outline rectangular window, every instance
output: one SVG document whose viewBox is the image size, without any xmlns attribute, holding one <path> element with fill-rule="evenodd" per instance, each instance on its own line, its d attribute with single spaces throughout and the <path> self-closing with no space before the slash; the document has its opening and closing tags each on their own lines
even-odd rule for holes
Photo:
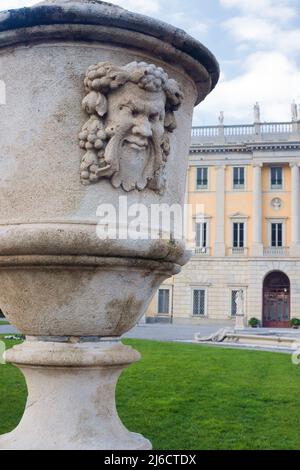
<svg viewBox="0 0 300 470">
<path fill-rule="evenodd" d="M 281 167 L 271 167 L 271 189 L 282 189 L 283 185 L 283 168 Z"/>
<path fill-rule="evenodd" d="M 207 247 L 207 223 L 205 222 L 201 223 L 196 223 L 196 247 L 202 248 L 203 247 Z"/>
<path fill-rule="evenodd" d="M 234 223 L 233 224 L 233 247 L 237 248 L 241 247 L 240 248 L 244 247 L 244 223 L 242 222 L 236 222 Z"/>
<path fill-rule="evenodd" d="M 232 290 L 231 293 L 231 316 L 236 316 L 237 310 L 236 300 L 236 296 L 238 291 L 236 290 Z"/>
<path fill-rule="evenodd" d="M 272 223 L 271 226 L 271 246 L 274 247 L 282 247 L 283 245 L 283 230 L 282 223 Z"/>
<path fill-rule="evenodd" d="M 245 181 L 245 168 L 243 167 L 234 167 L 233 170 L 233 188 L 236 189 L 244 189 Z"/>
<path fill-rule="evenodd" d="M 197 189 L 207 189 L 208 187 L 208 168 L 206 167 L 201 167 L 197 168 L 197 181 L 196 186 L 197 184 Z"/>
<path fill-rule="evenodd" d="M 169 289 L 159 289 L 158 294 L 158 314 L 169 314 L 169 293 L 170 295 Z"/>
<path fill-rule="evenodd" d="M 194 289 L 193 292 L 193 315 L 198 316 L 204 316 L 205 314 L 205 290 L 203 289 Z"/>
</svg>

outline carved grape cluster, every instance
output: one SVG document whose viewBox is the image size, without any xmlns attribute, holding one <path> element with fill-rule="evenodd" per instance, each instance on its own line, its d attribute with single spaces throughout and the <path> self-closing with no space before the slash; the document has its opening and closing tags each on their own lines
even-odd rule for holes
<svg viewBox="0 0 300 470">
<path fill-rule="evenodd" d="M 107 137 L 106 133 L 98 119 L 93 119 L 91 123 L 89 120 L 89 124 L 81 131 L 79 135 L 80 143 L 80 147 L 88 150 L 93 149 L 100 150 L 104 146 L 104 142 Z"/>
<path fill-rule="evenodd" d="M 112 64 L 108 62 L 100 62 L 99 64 L 93 65 L 88 68 L 84 83 L 87 92 L 94 91 L 100 92 L 106 94 L 111 90 L 117 89 L 128 81 L 128 73 L 123 69 Z"/>
<path fill-rule="evenodd" d="M 94 116 L 92 116 L 82 129 L 83 130 L 79 133 L 80 147 L 87 151 L 81 162 L 81 177 L 83 181 L 92 182 L 98 181 L 97 172 L 99 168 L 105 167 L 104 150 L 107 140 L 107 134 L 103 127 L 103 123 L 99 119 Z"/>
<path fill-rule="evenodd" d="M 101 62 L 89 67 L 84 82 L 85 88 L 87 92 L 95 91 L 106 94 L 111 90 L 117 89 L 128 81 L 136 84 L 141 88 L 151 92 L 165 91 L 167 99 L 168 108 L 174 110 L 182 103 L 183 95 L 176 81 L 169 78 L 167 73 L 160 67 L 144 62 L 132 62 L 123 67 L 119 67 L 107 62 Z"/>
<path fill-rule="evenodd" d="M 157 92 L 163 90 L 168 80 L 168 76 L 161 67 L 157 67 L 153 64 L 148 64 L 144 62 L 136 63 L 138 62 L 134 62 L 126 66 L 130 76 L 130 81 L 137 84 L 141 88 L 151 92 Z"/>
</svg>

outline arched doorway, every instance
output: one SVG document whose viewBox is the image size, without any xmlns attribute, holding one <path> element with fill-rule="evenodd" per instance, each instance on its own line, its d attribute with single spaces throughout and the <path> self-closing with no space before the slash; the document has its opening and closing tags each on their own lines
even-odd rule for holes
<svg viewBox="0 0 300 470">
<path fill-rule="evenodd" d="M 265 277 L 263 285 L 263 327 L 273 327 L 284 328 L 289 327 L 290 311 L 290 282 L 287 275 L 280 271 L 272 271 Z"/>
</svg>

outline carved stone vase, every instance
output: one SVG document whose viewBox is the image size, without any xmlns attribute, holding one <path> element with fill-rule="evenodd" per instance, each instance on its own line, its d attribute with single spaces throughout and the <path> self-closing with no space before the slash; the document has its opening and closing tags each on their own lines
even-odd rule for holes
<svg viewBox="0 0 300 470">
<path fill-rule="evenodd" d="M 175 237 L 172 231 L 159 231 L 159 237 L 140 237 L 118 236 L 101 217 L 111 207 L 117 210 L 122 200 L 129 208 L 138 203 L 149 209 L 154 205 L 183 205 L 188 154 L 193 107 L 204 99 L 217 83 L 219 71 L 215 58 L 205 47 L 182 31 L 164 23 L 97 0 L 45 1 L 32 7 L 0 13 L 0 82 L 6 101 L 0 107 L 0 307 L 12 324 L 27 337 L 23 343 L 7 351 L 6 358 L 23 372 L 28 386 L 27 406 L 20 423 L 14 431 L 0 437 L 0 449 L 150 449 L 152 444 L 142 436 L 128 431 L 119 420 L 115 404 L 115 386 L 122 370 L 139 359 L 139 353 L 120 342 L 120 336 L 133 327 L 142 316 L 161 282 L 179 271 L 189 258 L 183 241 Z M 142 231 L 148 232 L 150 221 L 142 223 Z"/>
</svg>

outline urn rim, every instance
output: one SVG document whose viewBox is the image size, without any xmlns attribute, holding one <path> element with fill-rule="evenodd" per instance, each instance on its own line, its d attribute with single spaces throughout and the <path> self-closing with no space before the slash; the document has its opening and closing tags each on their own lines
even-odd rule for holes
<svg viewBox="0 0 300 470">
<path fill-rule="evenodd" d="M 115 5 L 97 0 L 48 0 L 29 7 L 0 11 L 0 48 L 18 42 L 22 42 L 22 37 L 24 32 L 24 40 L 28 41 L 28 36 L 25 29 L 37 27 L 41 28 L 51 25 L 79 25 L 117 28 L 139 34 L 149 36 L 164 43 L 180 52 L 205 69 L 207 73 L 209 83 L 206 87 L 206 95 L 212 91 L 218 82 L 220 74 L 219 65 L 213 53 L 200 42 L 181 29 L 151 17 L 129 11 Z M 198 97 L 196 104 L 204 99 L 203 90 L 198 84 Z M 16 31 L 16 36 L 5 37 L 5 32 Z M 84 34 L 80 39 L 84 41 Z"/>
</svg>

